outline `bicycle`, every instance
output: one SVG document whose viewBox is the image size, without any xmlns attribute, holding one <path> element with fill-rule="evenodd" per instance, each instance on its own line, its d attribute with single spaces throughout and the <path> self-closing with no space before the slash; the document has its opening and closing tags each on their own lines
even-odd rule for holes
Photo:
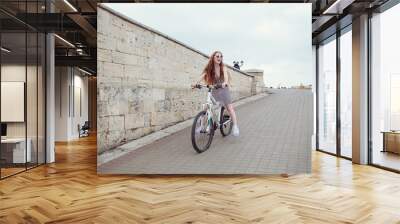
<svg viewBox="0 0 400 224">
<path fill-rule="evenodd" d="M 223 137 L 227 136 L 231 133 L 232 129 L 233 123 L 225 107 L 215 100 L 211 93 L 212 89 L 224 88 L 221 84 L 215 85 L 205 85 L 197 84 L 191 88 L 208 88 L 207 99 L 206 103 L 202 105 L 203 109 L 195 116 L 192 127 L 191 133 L 191 137 L 192 145 L 196 152 L 201 153 L 207 150 L 210 146 L 216 129 L 219 128 L 221 133 Z"/>
</svg>

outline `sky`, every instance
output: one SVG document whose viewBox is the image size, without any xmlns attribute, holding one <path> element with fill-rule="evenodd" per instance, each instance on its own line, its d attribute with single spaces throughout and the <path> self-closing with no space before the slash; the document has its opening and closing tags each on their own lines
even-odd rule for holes
<svg viewBox="0 0 400 224">
<path fill-rule="evenodd" d="M 214 3 L 210 4 L 202 3 L 167 3 L 163 4 L 145 3 L 107 3 L 106 5 L 138 22 L 157 30 L 208 55 L 217 50 L 222 51 L 224 58 L 224 63 L 233 66 L 233 61 L 244 61 L 242 69 L 264 69 L 264 81 L 267 86 L 289 86 L 312 83 L 312 73 L 311 4 L 300 4 L 230 3 Z"/>
</svg>

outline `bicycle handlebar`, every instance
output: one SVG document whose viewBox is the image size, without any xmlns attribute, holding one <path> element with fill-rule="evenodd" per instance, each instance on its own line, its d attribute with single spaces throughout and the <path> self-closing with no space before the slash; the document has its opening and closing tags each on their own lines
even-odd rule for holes
<svg viewBox="0 0 400 224">
<path fill-rule="evenodd" d="M 216 89 L 223 88 L 228 86 L 226 83 L 224 87 L 222 84 L 213 85 L 209 85 L 195 84 L 196 85 L 192 86 L 192 88 L 196 88 L 201 89 L 201 88 Z"/>
</svg>

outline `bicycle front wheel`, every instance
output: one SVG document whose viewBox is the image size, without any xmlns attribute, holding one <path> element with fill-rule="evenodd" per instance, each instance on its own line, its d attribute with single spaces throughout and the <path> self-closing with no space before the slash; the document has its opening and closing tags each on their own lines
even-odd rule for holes
<svg viewBox="0 0 400 224">
<path fill-rule="evenodd" d="M 213 120 L 208 120 L 207 112 L 206 111 L 202 111 L 198 114 L 197 114 L 192 125 L 191 136 L 192 145 L 196 152 L 201 153 L 207 150 L 210 147 L 214 134 Z"/>
</svg>

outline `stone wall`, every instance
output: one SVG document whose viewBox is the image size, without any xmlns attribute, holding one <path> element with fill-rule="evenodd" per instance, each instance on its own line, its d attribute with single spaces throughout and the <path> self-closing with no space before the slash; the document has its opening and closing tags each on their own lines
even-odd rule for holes
<svg viewBox="0 0 400 224">
<path fill-rule="evenodd" d="M 252 83 L 252 91 L 251 89 L 252 94 L 257 94 L 263 92 L 265 92 L 266 89 L 264 79 L 264 71 L 260 69 L 249 69 L 243 71 L 254 77 L 254 79 Z"/>
<path fill-rule="evenodd" d="M 100 4 L 98 10 L 98 26 L 97 46 L 98 68 L 98 97 L 97 101 L 98 115 L 97 137 L 99 155 L 106 150 L 111 150 L 117 146 L 192 117 L 201 109 L 201 105 L 206 99 L 206 91 L 192 90 L 189 85 L 194 83 L 199 77 L 208 60 L 208 56 L 169 37 L 117 13 L 105 6 Z M 237 70 L 230 67 L 232 86 L 231 90 L 233 99 L 237 100 L 252 95 L 251 88 L 255 78 L 248 74 Z"/>
</svg>

